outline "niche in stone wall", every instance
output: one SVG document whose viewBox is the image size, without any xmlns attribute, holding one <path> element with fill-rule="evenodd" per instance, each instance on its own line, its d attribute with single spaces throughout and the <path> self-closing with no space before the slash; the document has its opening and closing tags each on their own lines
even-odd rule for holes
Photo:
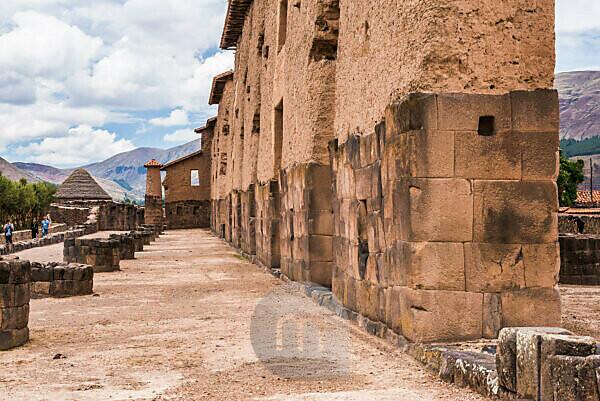
<svg viewBox="0 0 600 401">
<path fill-rule="evenodd" d="M 284 128 L 284 104 L 282 99 L 279 104 L 275 107 L 274 114 L 274 125 L 273 130 L 274 136 L 273 140 L 274 152 L 274 164 L 275 172 L 277 173 L 281 170 L 282 158 L 282 151 Z"/>
<path fill-rule="evenodd" d="M 278 20 L 278 51 L 282 51 L 281 50 L 285 44 L 287 36 L 287 29 L 288 7 L 288 0 L 280 0 Z"/>
</svg>

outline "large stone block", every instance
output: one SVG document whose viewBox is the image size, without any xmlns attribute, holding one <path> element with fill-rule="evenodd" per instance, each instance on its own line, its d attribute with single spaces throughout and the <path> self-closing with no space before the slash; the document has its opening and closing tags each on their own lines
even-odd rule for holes
<svg viewBox="0 0 600 401">
<path fill-rule="evenodd" d="M 516 337 L 517 362 L 516 367 L 516 376 L 517 394 L 521 397 L 539 401 L 539 395 L 541 390 L 540 381 L 542 354 L 541 346 L 544 336 L 553 334 L 566 335 L 572 334 L 568 331 L 560 328 L 533 328 L 531 329 L 524 329 L 518 330 Z"/>
<path fill-rule="evenodd" d="M 499 383 L 502 386 L 512 393 L 517 393 L 517 333 L 522 329 L 518 328 L 505 328 L 500 331 L 498 339 L 496 358 L 496 366 L 498 375 Z"/>
<path fill-rule="evenodd" d="M 411 94 L 406 99 L 396 102 L 387 107 L 385 115 L 386 127 L 386 139 L 388 140 L 398 135 L 412 130 L 431 129 L 437 129 L 438 125 L 437 96 L 430 94 Z"/>
<path fill-rule="evenodd" d="M 419 342 L 448 341 L 470 339 L 478 339 L 482 337 L 483 323 L 483 294 L 452 291 L 438 291 L 416 290 L 402 288 L 400 293 L 401 297 L 401 310 L 403 335 L 412 341 Z"/>
<path fill-rule="evenodd" d="M 559 138 L 557 130 L 549 132 L 533 132 L 521 133 L 522 165 L 522 180 L 546 180 L 555 181 L 559 173 Z"/>
<path fill-rule="evenodd" d="M 600 356 L 584 357 L 558 355 L 549 358 L 550 370 L 550 375 L 552 379 L 552 396 L 551 400 L 570 401 L 596 401 L 600 399 L 600 387 L 598 374 L 600 373 Z"/>
<path fill-rule="evenodd" d="M 512 114 L 512 125 L 514 130 L 524 132 L 528 131 L 547 132 L 553 132 L 558 133 L 559 129 L 559 105 L 558 94 L 557 90 L 543 89 L 532 91 L 514 91 L 510 94 Z"/>
<path fill-rule="evenodd" d="M 483 316 L 483 337 L 487 339 L 497 339 L 502 327 L 502 307 L 500 294 L 492 293 L 484 293 Z"/>
<path fill-rule="evenodd" d="M 539 375 L 540 379 L 540 400 L 552 400 L 554 391 L 552 371 L 549 359 L 555 355 L 564 355 L 586 357 L 595 354 L 596 350 L 596 342 L 595 338 L 577 336 L 563 335 L 543 335 L 541 338 L 540 352 L 539 357 L 540 371 Z"/>
<path fill-rule="evenodd" d="M 461 94 L 441 94 L 437 96 L 438 116 L 438 128 L 445 130 L 478 132 L 481 117 L 494 117 L 494 132 L 505 132 L 512 129 L 511 112 L 511 98 L 507 95 L 483 95 Z"/>
<path fill-rule="evenodd" d="M 501 296 L 503 327 L 553 327 L 560 326 L 561 320 L 561 303 L 559 289 L 549 288 L 534 288 L 532 289 L 527 289 L 503 292 Z"/>
<path fill-rule="evenodd" d="M 474 181 L 474 214 L 473 241 L 478 242 L 513 244 L 525 244 L 556 243 L 558 230 L 558 201 L 557 188 L 555 182 L 533 181 Z"/>
<path fill-rule="evenodd" d="M 434 242 L 466 242 L 472 240 L 473 232 L 473 196 L 470 182 L 462 179 L 405 179 L 397 181 L 394 193 L 394 218 L 396 223 L 400 225 L 402 232 L 402 239 L 417 242 L 423 241 Z"/>
<path fill-rule="evenodd" d="M 520 289 L 525 287 L 525 267 L 524 267 L 522 246 L 518 245 L 492 244 L 484 243 L 468 243 L 464 245 L 465 251 L 465 264 L 466 290 L 472 292 L 485 292 L 492 293 L 515 289 Z"/>
<path fill-rule="evenodd" d="M 532 287 L 553 288 L 558 284 L 560 268 L 560 246 L 556 243 L 548 244 L 523 245 L 523 261 L 525 269 L 525 282 L 527 287 Z"/>
<path fill-rule="evenodd" d="M 519 134 L 511 131 L 503 132 L 489 136 L 479 135 L 477 131 L 463 131 L 455 133 L 455 176 L 460 177 L 474 179 L 520 180 L 522 172 L 521 140 Z"/>
<path fill-rule="evenodd" d="M 459 291 L 465 291 L 465 265 L 463 243 L 421 242 L 418 243 L 410 243 L 405 248 L 409 253 L 404 257 L 407 261 L 407 284 L 414 289 Z"/>
</svg>

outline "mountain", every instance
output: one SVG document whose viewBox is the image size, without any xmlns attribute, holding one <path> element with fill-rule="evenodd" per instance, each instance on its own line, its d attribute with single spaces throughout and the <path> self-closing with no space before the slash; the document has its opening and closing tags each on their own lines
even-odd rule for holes
<svg viewBox="0 0 600 401">
<path fill-rule="evenodd" d="M 6 160 L 0 157 L 0 172 L 6 177 L 14 181 L 17 181 L 23 178 L 30 182 L 36 182 L 41 181 L 35 175 L 25 170 L 20 169 L 19 167 L 12 164 Z"/>
<path fill-rule="evenodd" d="M 555 86 L 559 93 L 561 125 L 560 134 L 561 139 L 575 139 L 580 140 L 596 136 L 600 136 L 600 71 L 584 71 L 580 72 L 570 72 L 557 74 L 555 81 Z"/>
<path fill-rule="evenodd" d="M 151 159 L 155 159 L 162 163 L 173 160 L 194 152 L 200 149 L 200 140 L 196 140 L 170 149 L 148 148 L 138 148 L 131 151 L 118 154 L 101 162 L 83 166 L 114 199 L 119 200 L 127 198 L 135 200 L 143 200 L 145 191 L 145 177 L 146 171 L 143 165 Z M 74 169 L 60 169 L 53 167 L 39 164 L 18 162 L 12 164 L 12 167 L 29 175 L 32 179 L 43 180 L 58 184 L 62 183 Z M 0 166 L 0 171 L 4 171 L 4 167 Z"/>
</svg>

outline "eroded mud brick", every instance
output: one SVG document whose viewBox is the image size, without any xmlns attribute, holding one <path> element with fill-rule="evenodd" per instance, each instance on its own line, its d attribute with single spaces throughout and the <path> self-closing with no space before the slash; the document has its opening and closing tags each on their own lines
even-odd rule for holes
<svg viewBox="0 0 600 401">
<path fill-rule="evenodd" d="M 481 135 L 476 131 L 462 131 L 455 133 L 455 176 L 460 177 L 474 179 L 520 180 L 522 172 L 521 140 L 519 134 L 511 131 L 501 132 L 491 135 Z"/>
<path fill-rule="evenodd" d="M 502 307 L 500 294 L 492 293 L 484 293 L 483 316 L 483 338 L 490 339 L 494 339 L 498 338 L 499 333 L 502 328 Z"/>
<path fill-rule="evenodd" d="M 398 135 L 412 130 L 429 129 L 438 129 L 436 95 L 430 94 L 417 94 L 411 94 L 405 99 L 393 103 L 386 108 L 385 116 L 386 126 L 386 141 Z"/>
<path fill-rule="evenodd" d="M 559 289 L 551 288 L 532 288 L 520 290 L 510 291 L 501 293 L 503 327 L 530 327 L 534 326 L 541 327 L 555 327 L 560 326 L 561 320 L 561 303 Z"/>
<path fill-rule="evenodd" d="M 555 334 L 571 335 L 569 331 L 557 327 L 537 328 L 533 328 L 525 328 L 518 330 L 516 338 L 517 362 L 517 377 L 516 381 L 517 387 L 517 393 L 520 397 L 538 400 L 541 388 L 540 383 L 541 363 L 542 355 L 541 346 L 544 335 Z"/>
<path fill-rule="evenodd" d="M 481 339 L 483 326 L 482 320 L 483 294 L 451 291 L 414 290 L 406 288 L 402 288 L 400 293 L 401 297 L 401 310 L 403 335 L 413 342 L 449 341 L 461 339 Z"/>
<path fill-rule="evenodd" d="M 585 357 L 595 354 L 596 350 L 596 339 L 589 337 L 567 335 L 543 335 L 541 339 L 540 356 L 540 392 L 541 396 L 540 400 L 552 400 L 554 387 L 551 369 L 551 364 L 548 360 L 555 355 L 563 355 Z"/>
<path fill-rule="evenodd" d="M 414 289 L 461 291 L 465 291 L 465 265 L 463 243 L 425 242 L 419 242 L 417 243 L 410 243 L 407 248 L 408 254 L 405 256 L 407 260 L 407 284 Z"/>
<path fill-rule="evenodd" d="M 467 291 L 474 292 L 498 292 L 515 289 L 521 289 L 525 287 L 525 271 L 523 259 L 522 245 L 489 244 L 487 243 L 468 243 L 464 245 L 465 260 L 466 286 Z"/>
<path fill-rule="evenodd" d="M 558 132 L 559 128 L 559 110 L 558 91 L 549 89 L 540 89 L 533 91 L 514 91 L 510 94 L 512 113 L 512 125 L 514 130 L 519 131 Z"/>
<path fill-rule="evenodd" d="M 493 131 L 497 133 L 509 131 L 512 127 L 511 116 L 511 99 L 509 95 L 488 95 L 478 94 L 474 95 L 470 94 L 440 94 L 437 96 L 438 112 L 438 128 L 444 130 L 477 132 L 479 129 L 481 117 L 493 117 Z"/>
<path fill-rule="evenodd" d="M 474 217 L 473 238 L 474 242 L 514 244 L 524 244 L 555 243 L 558 230 L 558 203 L 557 188 L 555 182 L 531 181 L 474 181 Z"/>
<path fill-rule="evenodd" d="M 473 196 L 470 182 L 462 179 L 404 179 L 397 182 L 394 197 L 394 215 L 400 225 L 403 238 L 416 242 L 422 241 L 445 242 L 467 242 L 472 240 L 473 232 Z"/>
<path fill-rule="evenodd" d="M 555 181 L 559 173 L 559 138 L 557 130 L 548 132 L 533 132 L 521 133 L 522 175 L 522 180 L 548 180 Z"/>
<path fill-rule="evenodd" d="M 556 243 L 549 243 L 551 244 L 523 245 L 523 261 L 525 268 L 525 281 L 528 287 L 554 288 L 558 284 L 560 269 L 560 246 Z"/>
</svg>

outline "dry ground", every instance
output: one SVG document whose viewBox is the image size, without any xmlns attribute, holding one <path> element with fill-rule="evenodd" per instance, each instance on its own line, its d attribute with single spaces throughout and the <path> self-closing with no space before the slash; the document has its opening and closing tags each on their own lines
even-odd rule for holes
<svg viewBox="0 0 600 401">
<path fill-rule="evenodd" d="M 201 230 L 170 232 L 138 255 L 138 260 L 121 262 L 122 272 L 97 274 L 94 281 L 96 296 L 61 299 L 31 300 L 31 341 L 26 346 L 0 354 L 0 399 L 13 401 L 56 400 L 361 400 L 385 401 L 450 400 L 456 401 L 483 400 L 467 390 L 452 387 L 438 381 L 410 358 L 377 339 L 361 332 L 257 267 L 240 258 L 229 246 Z M 282 350 L 299 338 L 304 338 L 304 347 L 294 360 L 284 354 L 263 355 L 263 351 Z M 318 328 L 324 336 L 308 329 L 306 337 L 289 335 L 300 321 Z M 30 257 L 51 253 L 59 259 L 62 251 L 59 245 L 27 252 Z M 316 343 L 321 351 L 310 353 Z"/>
<path fill-rule="evenodd" d="M 600 286 L 594 287 L 572 286 L 561 286 L 561 293 L 563 312 L 563 326 L 568 329 L 578 334 L 592 336 L 600 341 Z"/>
</svg>

